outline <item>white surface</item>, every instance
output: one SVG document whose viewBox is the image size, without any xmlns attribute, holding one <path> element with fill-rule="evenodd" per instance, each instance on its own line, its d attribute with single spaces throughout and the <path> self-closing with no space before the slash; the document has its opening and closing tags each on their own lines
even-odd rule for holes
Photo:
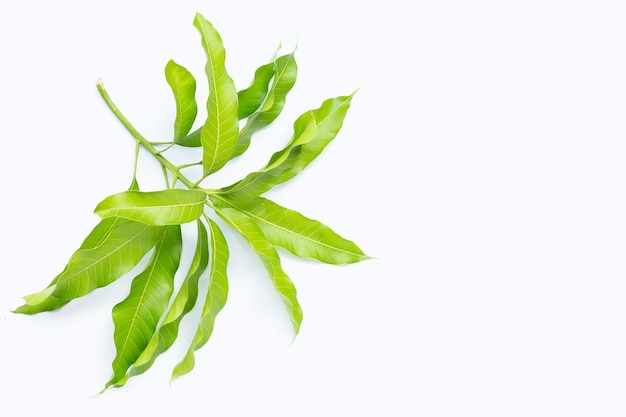
<svg viewBox="0 0 626 417">
<path fill-rule="evenodd" d="M 433 2 L 251 1 L 236 2 L 164 1 L 85 2 L 63 0 L 8 2 L 0 4 L 0 70 L 3 196 L 0 211 L 3 245 L 0 290 L 0 411 L 29 415 L 52 412 L 69 416 L 200 414 L 219 416 L 623 416 L 626 362 L 626 216 L 626 122 L 626 9 L 620 1 Z M 238 237 L 228 233 L 232 253 L 230 298 L 210 342 L 198 352 L 196 370 L 169 386 L 169 372 L 185 348 L 179 342 L 146 373 L 122 388 L 92 399 L 108 377 L 114 352 L 110 308 L 127 294 L 128 277 L 73 303 L 58 312 L 31 317 L 12 315 L 22 295 L 41 289 L 55 276 L 97 220 L 92 210 L 103 197 L 127 188 L 132 168 L 133 143 L 99 98 L 94 83 L 101 76 L 114 100 L 141 132 L 156 140 L 170 136 L 174 108 L 162 70 L 170 57 L 188 67 L 201 81 L 204 56 L 192 20 L 197 10 L 216 25 L 227 48 L 227 65 L 239 89 L 246 86 L 255 68 L 267 60 L 281 41 L 286 51 L 298 45 L 299 78 L 278 123 L 258 136 L 248 158 L 224 178 L 256 168 L 289 137 L 294 118 L 329 97 L 359 89 L 340 135 L 302 175 L 271 193 L 273 200 L 327 223 L 378 259 L 341 268 L 286 258 L 283 265 L 296 283 L 305 315 L 301 333 L 293 345 L 287 317 L 258 260 Z M 144 154 L 140 180 L 145 189 L 161 176 Z"/>
</svg>

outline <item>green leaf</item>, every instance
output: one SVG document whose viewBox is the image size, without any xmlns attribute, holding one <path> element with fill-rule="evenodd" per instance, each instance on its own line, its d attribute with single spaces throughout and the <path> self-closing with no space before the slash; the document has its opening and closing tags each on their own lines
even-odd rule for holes
<svg viewBox="0 0 626 417">
<path fill-rule="evenodd" d="M 297 299 L 297 294 L 295 286 L 290 278 L 282 268 L 279 256 L 272 244 L 267 240 L 260 228 L 256 225 L 252 219 L 245 214 L 233 208 L 220 208 L 216 207 L 216 212 L 221 218 L 246 239 L 259 256 L 270 275 L 272 281 L 276 290 L 281 297 L 290 317 L 295 335 L 297 335 L 303 318 L 302 310 Z"/>
<path fill-rule="evenodd" d="M 274 63 L 269 63 L 257 69 L 252 84 L 246 89 L 242 90 L 237 93 L 238 97 L 238 119 L 240 120 L 247 117 L 259 108 L 266 96 L 270 81 L 274 73 Z M 176 144 L 187 147 L 202 147 L 201 136 L 203 128 L 199 128 L 186 136 L 176 141 Z"/>
<path fill-rule="evenodd" d="M 274 245 L 282 247 L 288 250 L 296 256 L 312 258 L 328 264 L 349 264 L 369 259 L 354 242 L 345 239 L 317 220 L 310 219 L 295 211 L 283 207 L 267 199 L 260 197 L 247 202 L 233 202 L 217 196 L 212 201 L 221 207 L 231 207 L 249 216 L 259 227 L 268 241 Z"/>
<path fill-rule="evenodd" d="M 207 176 L 223 167 L 230 159 L 237 145 L 239 129 L 237 92 L 233 81 L 226 71 L 225 64 L 225 52 L 221 37 L 211 23 L 198 13 L 193 23 L 201 34 L 202 42 L 207 58 L 207 63 L 205 68 L 209 85 L 209 96 L 207 102 L 207 120 L 201 131 L 201 141 L 203 149 L 203 159 L 204 175 Z"/>
<path fill-rule="evenodd" d="M 55 284 L 55 289 L 52 295 L 60 299 L 69 300 L 83 296 L 97 288 L 103 287 L 118 279 L 137 265 L 147 252 L 154 247 L 164 231 L 163 227 L 150 225 L 126 219 L 120 219 L 98 245 L 92 248 L 78 250 L 70 259 L 66 268 L 59 276 Z"/>
<path fill-rule="evenodd" d="M 15 313 L 28 314 L 34 314 L 45 311 L 55 310 L 70 302 L 70 300 L 60 299 L 52 295 L 56 287 L 55 285 L 59 278 L 66 272 L 70 265 L 68 263 L 62 272 L 56 276 L 48 286 L 43 290 L 37 293 L 24 296 L 25 304 L 14 310 Z M 100 221 L 88 235 L 81 244 L 77 251 L 92 249 L 98 246 L 108 237 L 115 227 L 121 220 L 120 218 L 108 218 Z"/>
<path fill-rule="evenodd" d="M 197 220 L 197 243 L 195 253 L 187 274 L 157 331 L 141 354 L 131 367 L 127 375 L 114 385 L 123 386 L 129 377 L 138 375 L 150 368 L 158 356 L 170 348 L 177 337 L 180 323 L 185 315 L 191 311 L 195 304 L 198 296 L 198 280 L 207 268 L 209 257 L 209 249 L 207 231 L 202 222 Z"/>
<path fill-rule="evenodd" d="M 286 96 L 295 83 L 297 75 L 297 66 L 293 53 L 279 57 L 274 63 L 275 69 L 275 74 L 271 89 L 269 91 L 262 107 L 256 112 L 250 115 L 244 127 L 240 132 L 237 147 L 235 151 L 235 156 L 241 155 L 249 146 L 252 135 L 257 131 L 273 122 L 283 110 L 286 102 Z"/>
<path fill-rule="evenodd" d="M 114 307 L 112 313 L 115 326 L 114 335 L 116 350 L 116 356 L 112 363 L 113 375 L 104 388 L 114 385 L 125 377 L 127 370 L 139 357 L 154 334 L 158 322 L 167 307 L 174 285 L 174 276 L 179 265 L 182 248 L 182 243 L 180 226 L 167 226 L 156 245 L 150 261 L 145 270 L 135 277 L 132 283 L 129 296 Z"/>
<path fill-rule="evenodd" d="M 243 179 L 229 186 L 216 190 L 216 194 L 224 196 L 231 200 L 237 200 L 246 201 L 257 197 L 269 190 L 279 183 L 283 173 L 291 168 L 290 162 L 296 163 L 300 153 L 300 146 L 297 146 L 292 149 L 290 154 L 283 164 L 279 164 L 273 167 L 263 169 L 249 174 Z"/>
<path fill-rule="evenodd" d="M 240 120 L 249 116 L 257 110 L 263 103 L 267 95 L 269 88 L 269 84 L 274 74 L 275 66 L 275 62 L 271 62 L 260 67 L 255 71 L 255 75 L 250 85 L 245 89 L 241 90 L 237 93 L 238 99 L 238 119 Z M 185 137 L 175 141 L 179 145 L 189 147 L 202 147 L 201 138 L 202 127 L 186 135 Z"/>
<path fill-rule="evenodd" d="M 267 165 L 262 169 L 247 175 L 244 179 L 218 190 L 217 193 L 231 200 L 246 201 L 257 197 L 277 185 L 285 182 L 293 177 L 302 170 L 322 152 L 326 145 L 332 141 L 340 129 L 349 106 L 352 96 L 342 96 L 332 99 L 326 100 L 320 108 L 306 112 L 298 118 L 294 124 L 294 135 L 288 145 L 273 155 Z"/>
<path fill-rule="evenodd" d="M 173 93 L 176 105 L 176 116 L 174 126 L 174 141 L 175 143 L 185 137 L 191 129 L 195 120 L 198 110 L 195 98 L 196 82 L 192 74 L 184 67 L 178 64 L 171 59 L 166 65 L 165 70 L 165 77 Z"/>
<path fill-rule="evenodd" d="M 131 219 L 152 225 L 168 225 L 181 224 L 193 221 L 199 218 L 203 212 L 206 195 L 202 190 L 168 189 L 154 192 L 127 191 L 109 196 L 97 205 L 95 213 L 104 218 L 115 216 Z"/>
<path fill-rule="evenodd" d="M 354 94 L 347 96 L 341 96 L 324 101 L 320 108 L 306 112 L 299 117 L 294 124 L 294 134 L 288 145 L 273 155 L 267 167 L 271 168 L 285 163 L 289 164 L 289 169 L 285 170 L 281 175 L 278 182 L 282 183 L 294 177 L 313 161 L 336 136 L 340 130 Z M 298 146 L 302 148 L 297 160 L 287 161 L 292 149 Z"/>
<path fill-rule="evenodd" d="M 256 70 L 253 80 L 247 88 L 238 92 L 238 117 L 240 120 L 249 116 L 259 108 L 267 96 L 270 82 L 275 72 L 275 64 L 272 62 L 261 66 Z"/>
<path fill-rule="evenodd" d="M 226 55 L 222 39 L 213 25 L 198 13 L 194 20 L 206 57 L 205 73 L 208 82 L 207 117 L 200 128 L 192 131 L 197 116 L 196 81 L 189 71 L 172 60 L 167 63 L 164 72 L 175 101 L 173 141 L 157 142 L 145 138 L 116 106 L 99 79 L 97 89 L 104 102 L 135 141 L 133 178 L 128 191 L 110 196 L 99 203 L 95 211 L 102 219 L 73 254 L 63 270 L 41 291 L 24 297 L 25 304 L 16 308 L 15 313 L 31 314 L 58 309 L 74 299 L 88 294 L 145 265 L 144 269 L 134 276 L 127 297 L 113 308 L 115 355 L 112 365 L 112 375 L 104 389 L 125 385 L 130 377 L 146 372 L 176 341 L 182 321 L 199 301 L 203 303 L 197 328 L 183 357 L 172 372 L 172 379 L 185 374 L 195 367 L 195 352 L 207 343 L 213 332 L 216 318 L 225 305 L 228 294 L 227 267 L 229 252 L 226 240 L 217 224 L 206 216 L 205 207 L 210 207 L 231 227 L 245 238 L 260 258 L 288 312 L 295 334 L 299 332 L 303 317 L 294 284 L 282 267 L 278 247 L 284 248 L 295 255 L 333 264 L 356 263 L 368 258 L 355 243 L 342 237 L 325 225 L 261 197 L 263 193 L 292 178 L 309 165 L 336 136 L 342 125 L 353 96 L 341 96 L 324 101 L 320 107 L 302 114 L 295 122 L 293 135 L 285 147 L 274 154 L 262 168 L 223 188 L 205 189 L 201 185 L 206 178 L 246 151 L 256 133 L 273 122 L 283 112 L 287 95 L 295 84 L 298 69 L 293 53 L 277 57 L 278 49 L 269 63 L 258 67 L 249 86 L 238 92 L 226 68 Z M 141 147 L 155 159 L 164 177 L 167 191 L 140 192 L 137 176 Z M 196 221 L 198 229 L 195 253 L 186 275 L 174 297 L 174 279 L 179 268 L 182 249 L 182 224 Z M 210 273 L 206 294 L 199 294 L 199 280 L 208 268 Z M 191 153 L 174 146 L 200 147 Z M 172 147 L 177 152 L 175 161 L 168 159 Z"/>
<path fill-rule="evenodd" d="M 176 144 L 181 146 L 188 147 L 202 147 L 201 138 L 201 133 L 204 128 L 201 127 L 176 142 Z"/>
<path fill-rule="evenodd" d="M 199 324 L 193 340 L 183 360 L 176 365 L 172 374 L 172 379 L 181 376 L 189 372 L 193 369 L 195 362 L 194 352 L 206 344 L 212 334 L 216 317 L 225 305 L 228 293 L 227 266 L 229 254 L 227 243 L 221 231 L 215 222 L 207 218 L 210 230 L 211 242 L 211 254 L 210 279 L 206 297 L 203 307 Z"/>
<path fill-rule="evenodd" d="M 55 310 L 70 302 L 71 300 L 85 295 L 97 288 L 108 285 L 132 269 L 155 244 L 163 228 L 148 226 L 144 224 L 120 218 L 109 218 L 101 221 L 87 237 L 79 248 L 71 257 L 63 271 L 54 278 L 47 288 L 39 292 L 24 297 L 26 303 L 15 310 L 16 313 L 31 314 Z"/>
</svg>

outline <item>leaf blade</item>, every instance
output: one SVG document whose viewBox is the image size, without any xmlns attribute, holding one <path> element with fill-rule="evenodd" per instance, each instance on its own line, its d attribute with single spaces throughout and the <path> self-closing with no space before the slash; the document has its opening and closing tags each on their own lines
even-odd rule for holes
<svg viewBox="0 0 626 417">
<path fill-rule="evenodd" d="M 174 125 L 174 142 L 176 143 L 185 137 L 190 131 L 197 115 L 198 108 L 195 98 L 196 82 L 192 74 L 184 67 L 176 63 L 173 59 L 166 64 L 165 71 L 166 80 L 171 89 L 174 96 L 176 107 L 176 113 Z"/>
<path fill-rule="evenodd" d="M 216 207 L 215 211 L 223 220 L 244 237 L 259 256 L 269 274 L 275 289 L 281 298 L 290 318 L 295 336 L 299 331 L 303 317 L 302 309 L 297 299 L 297 291 L 291 279 L 282 268 L 279 255 L 274 248 L 271 243 L 267 241 L 260 228 L 254 223 L 252 219 L 245 214 L 233 208 L 222 208 Z"/>
<path fill-rule="evenodd" d="M 269 84 L 275 72 L 275 64 L 271 62 L 258 67 L 252 81 L 246 89 L 241 90 L 237 93 L 239 105 L 238 108 L 238 117 L 240 120 L 249 116 L 257 110 L 263 103 L 267 95 L 269 88 Z"/>
<path fill-rule="evenodd" d="M 296 147 L 301 147 L 300 155 L 296 161 L 289 161 L 289 168 L 284 171 L 277 182 L 282 183 L 287 181 L 295 176 L 310 164 L 314 159 L 318 157 L 328 144 L 335 138 L 342 126 L 354 94 L 347 96 L 340 96 L 325 100 L 319 108 L 303 113 L 294 124 L 294 134 L 291 140 L 284 148 L 272 155 L 267 167 L 273 167 L 285 163 L 292 149 Z"/>
<path fill-rule="evenodd" d="M 217 224 L 210 219 L 207 219 L 210 231 L 211 260 L 209 284 L 201 315 L 200 321 L 192 342 L 187 351 L 184 357 L 174 368 L 172 374 L 172 379 L 179 377 L 189 372 L 193 369 L 195 362 L 195 352 L 207 343 L 211 336 L 213 331 L 216 317 L 223 308 L 227 300 L 228 292 L 227 266 L 229 255 L 228 246 L 223 234 Z"/>
<path fill-rule="evenodd" d="M 369 259 L 355 243 L 340 236 L 327 226 L 316 220 L 310 219 L 293 210 L 283 207 L 268 199 L 259 197 L 249 201 L 234 202 L 217 196 L 211 200 L 217 205 L 223 207 L 231 207 L 249 216 L 259 227 L 268 241 L 274 245 L 282 247 L 288 250 L 293 254 L 300 257 L 312 258 L 325 263 L 337 265 L 354 263 Z"/>
<path fill-rule="evenodd" d="M 139 357 L 154 334 L 158 321 L 164 313 L 173 290 L 174 276 L 178 268 L 182 251 L 182 242 L 180 226 L 168 226 L 157 243 L 151 259 L 145 270 L 136 276 L 132 283 L 129 295 L 114 307 L 112 313 L 115 326 L 114 337 L 116 349 L 116 355 L 112 363 L 113 375 L 110 380 L 106 383 L 105 388 L 112 386 L 125 377 L 128 369 Z"/>
<path fill-rule="evenodd" d="M 293 163 L 297 162 L 300 152 L 300 146 L 291 149 L 290 155 L 287 158 L 284 163 L 269 168 L 265 168 L 249 174 L 241 180 L 224 188 L 217 190 L 217 195 L 226 196 L 229 200 L 245 201 L 253 199 L 268 191 L 281 182 L 280 180 L 284 172 L 290 169 Z"/>
<path fill-rule="evenodd" d="M 160 226 L 152 226 L 126 219 L 122 219 L 97 247 L 77 251 L 71 258 L 66 269 L 58 278 L 52 295 L 61 299 L 69 300 L 83 296 L 96 289 L 107 285 L 116 280 L 135 267 L 148 251 L 154 247 L 165 230 Z"/>
<path fill-rule="evenodd" d="M 268 191 L 272 188 L 291 179 L 309 165 L 336 136 L 342 125 L 345 116 L 349 108 L 352 96 L 341 96 L 326 100 L 320 108 L 303 113 L 294 124 L 294 133 L 289 143 L 282 149 L 274 153 L 265 167 L 258 171 L 249 174 L 241 180 L 218 190 L 217 194 L 224 196 L 230 200 L 244 201 L 253 199 Z"/>
<path fill-rule="evenodd" d="M 257 131 L 270 124 L 279 116 L 285 105 L 287 95 L 294 85 L 297 77 L 297 65 L 295 59 L 294 52 L 277 58 L 274 63 L 274 79 L 261 108 L 250 115 L 244 127 L 240 132 L 237 146 L 234 155 L 237 156 L 245 152 L 249 146 L 252 135 Z"/>
<path fill-rule="evenodd" d="M 207 120 L 201 131 L 201 141 L 203 149 L 203 167 L 205 177 L 218 170 L 225 165 L 231 157 L 237 144 L 239 129 L 237 92 L 233 81 L 226 71 L 225 64 L 225 50 L 220 35 L 211 23 L 198 13 L 194 21 L 194 25 L 201 34 L 202 44 L 206 52 L 207 62 L 205 69 L 209 85 L 209 96 L 207 102 Z"/>
<path fill-rule="evenodd" d="M 14 310 L 13 313 L 28 314 L 36 314 L 42 312 L 55 310 L 63 306 L 71 301 L 58 298 L 53 295 L 56 285 L 55 285 L 59 278 L 69 268 L 69 261 L 63 271 L 56 276 L 45 289 L 37 293 L 31 294 L 24 296 L 25 303 Z M 83 250 L 93 249 L 100 245 L 112 231 L 121 219 L 112 217 L 100 221 L 92 230 L 74 253 Z"/>
<path fill-rule="evenodd" d="M 197 225 L 197 243 L 195 253 L 186 276 L 174 299 L 158 329 L 142 353 L 133 364 L 127 375 L 114 385 L 123 386 L 128 378 L 143 373 L 152 366 L 158 356 L 170 348 L 177 337 L 180 324 L 184 316 L 191 311 L 196 302 L 198 294 L 198 280 L 208 267 L 209 254 L 208 235 L 205 227 L 199 219 Z"/>
<path fill-rule="evenodd" d="M 203 191 L 182 189 L 169 189 L 161 191 L 145 192 L 131 190 L 109 196 L 100 202 L 94 212 L 103 218 L 112 217 L 121 217 L 156 226 L 181 224 L 190 222 L 199 218 L 203 212 L 206 195 Z"/>
</svg>

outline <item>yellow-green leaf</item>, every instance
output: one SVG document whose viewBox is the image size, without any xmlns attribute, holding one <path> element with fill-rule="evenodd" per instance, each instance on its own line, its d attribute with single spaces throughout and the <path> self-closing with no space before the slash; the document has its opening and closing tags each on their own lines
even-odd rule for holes
<svg viewBox="0 0 626 417">
<path fill-rule="evenodd" d="M 282 268 L 280 258 L 274 247 L 266 238 L 260 228 L 256 225 L 252 219 L 245 214 L 233 208 L 215 208 L 218 215 L 245 238 L 256 252 L 263 263 L 268 272 L 276 290 L 280 296 L 289 314 L 291 320 L 295 335 L 297 335 L 299 331 L 303 317 L 302 309 L 297 299 L 297 294 L 295 286 L 290 278 Z"/>
<path fill-rule="evenodd" d="M 119 218 L 112 217 L 100 221 L 88 235 L 71 258 L 69 262 L 61 273 L 57 275 L 45 289 L 37 293 L 24 296 L 25 304 L 14 310 L 15 313 L 28 314 L 34 314 L 45 311 L 55 310 L 63 306 L 71 301 L 70 299 L 61 299 L 54 296 L 53 294 L 56 288 L 56 283 L 61 276 L 66 272 L 72 263 L 82 255 L 75 253 L 81 251 L 92 250 L 105 241 L 119 223 L 126 221 Z"/>
<path fill-rule="evenodd" d="M 172 379 L 181 376 L 189 372 L 193 369 L 195 362 L 195 357 L 194 352 L 206 344 L 212 334 L 216 317 L 226 303 L 228 292 L 227 267 L 229 255 L 227 243 L 221 231 L 215 222 L 207 218 L 210 230 L 211 263 L 210 268 L 210 280 L 199 323 L 191 345 L 190 345 L 184 358 L 175 367 L 172 373 Z"/>
<path fill-rule="evenodd" d="M 179 327 L 183 318 L 194 306 L 198 297 L 198 283 L 199 279 L 206 269 L 208 264 L 209 254 L 208 238 L 206 229 L 202 222 L 197 220 L 197 241 L 195 253 L 186 276 L 168 310 L 154 335 L 142 353 L 133 364 L 126 376 L 116 383 L 115 386 L 121 386 L 125 384 L 128 378 L 143 373 L 152 366 L 158 356 L 170 348 L 178 336 Z"/>
<path fill-rule="evenodd" d="M 219 34 L 212 24 L 204 18 L 201 14 L 197 14 L 194 23 L 201 35 L 202 43 L 206 53 L 207 61 L 205 68 L 209 86 L 209 96 L 207 102 L 207 119 L 201 131 L 201 140 L 203 151 L 203 163 L 204 175 L 207 176 L 223 167 L 230 159 L 237 145 L 239 128 L 237 92 L 233 81 L 226 71 L 225 64 L 225 52 L 222 40 Z"/>
<path fill-rule="evenodd" d="M 273 155 L 266 168 L 271 168 L 286 163 L 290 168 L 284 170 L 277 183 L 284 182 L 292 178 L 304 169 L 310 163 L 319 156 L 326 146 L 334 139 L 341 128 L 346 114 L 350 106 L 353 95 L 348 96 L 341 96 L 327 100 L 317 109 L 309 111 L 301 115 L 294 124 L 294 134 L 288 145 Z M 299 158 L 287 161 L 294 147 L 301 147 Z"/>
<path fill-rule="evenodd" d="M 252 218 L 262 231 L 267 240 L 274 245 L 282 247 L 288 250 L 296 256 L 312 258 L 330 264 L 347 264 L 362 261 L 368 258 L 355 243 L 340 236 L 327 226 L 316 220 L 310 219 L 293 210 L 288 209 L 277 204 L 270 200 L 260 197 L 247 201 L 230 201 L 216 195 L 212 200 L 217 206 L 234 208 Z"/>
<path fill-rule="evenodd" d="M 280 114 L 285 106 L 287 94 L 292 88 L 295 83 L 297 75 L 297 66 L 293 53 L 277 58 L 274 63 L 274 76 L 272 85 L 260 109 L 249 116 L 244 127 L 240 132 L 237 146 L 234 155 L 237 156 L 243 153 L 249 146 L 252 135 L 257 131 L 273 122 Z"/>
<path fill-rule="evenodd" d="M 52 296 L 60 299 L 69 300 L 83 296 L 98 288 L 103 287 L 116 280 L 135 267 L 148 251 L 153 248 L 162 235 L 164 230 L 162 226 L 153 226 L 127 219 L 120 219 L 104 237 L 94 236 L 94 240 L 100 240 L 96 246 L 78 250 L 70 259 L 66 268 L 57 278 Z"/>
<path fill-rule="evenodd" d="M 176 114 L 174 126 L 174 141 L 177 142 L 181 140 L 188 134 L 192 127 L 196 117 L 198 108 L 195 98 L 196 82 L 192 74 L 184 67 L 178 64 L 171 59 L 166 65 L 165 70 L 166 79 L 173 93 L 176 106 Z"/>
<path fill-rule="evenodd" d="M 182 243 L 180 226 L 168 226 L 156 244 L 150 261 L 145 270 L 135 277 L 132 283 L 129 295 L 121 302 L 114 307 L 112 313 L 115 326 L 114 335 L 116 354 L 112 364 L 113 374 L 106 387 L 114 385 L 125 377 L 127 370 L 139 357 L 146 347 L 155 332 L 157 324 L 166 309 L 173 290 L 174 277 L 179 265 L 182 248 Z"/>
<path fill-rule="evenodd" d="M 95 211 L 101 218 L 114 217 L 122 217 L 153 225 L 170 225 L 181 224 L 193 221 L 199 218 L 203 212 L 206 195 L 202 190 L 168 189 L 154 192 L 127 191 L 109 196 L 97 205 Z"/>
</svg>

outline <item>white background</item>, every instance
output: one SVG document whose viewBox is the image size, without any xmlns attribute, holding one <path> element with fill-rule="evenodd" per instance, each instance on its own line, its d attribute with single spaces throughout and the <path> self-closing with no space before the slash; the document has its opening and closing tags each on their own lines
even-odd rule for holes
<svg viewBox="0 0 626 417">
<path fill-rule="evenodd" d="M 62 0 L 0 3 L 1 236 L 0 323 L 0 415 L 108 416 L 113 415 L 317 416 L 626 416 L 626 193 L 626 8 L 621 1 L 298 1 L 122 1 L 92 2 Z M 227 232 L 231 250 L 229 302 L 218 319 L 212 339 L 198 353 L 195 371 L 169 385 L 169 375 L 192 332 L 190 323 L 183 327 L 180 339 L 148 372 L 131 380 L 125 388 L 94 397 L 108 377 L 114 354 L 110 309 L 127 294 L 130 276 L 54 312 L 30 317 L 11 314 L 24 295 L 46 287 L 98 220 L 92 210 L 101 199 L 129 187 L 134 143 L 100 100 L 94 83 L 101 76 L 112 98 L 141 132 L 155 141 L 170 139 L 174 108 L 162 68 L 171 57 L 191 70 L 199 81 L 199 100 L 204 101 L 203 52 L 192 20 L 199 11 L 220 30 L 227 52 L 227 66 L 238 88 L 246 87 L 256 67 L 267 62 L 280 42 L 287 53 L 296 45 L 300 76 L 276 125 L 255 136 L 250 152 L 215 182 L 221 186 L 258 167 L 289 138 L 293 119 L 328 98 L 358 90 L 340 135 L 304 173 L 267 195 L 276 201 L 326 223 L 377 259 L 349 266 L 328 266 L 283 256 L 284 267 L 297 285 L 305 319 L 294 344 L 287 316 L 258 259 L 238 236 Z M 142 153 L 139 181 L 145 190 L 160 187 L 161 171 Z"/>
</svg>

